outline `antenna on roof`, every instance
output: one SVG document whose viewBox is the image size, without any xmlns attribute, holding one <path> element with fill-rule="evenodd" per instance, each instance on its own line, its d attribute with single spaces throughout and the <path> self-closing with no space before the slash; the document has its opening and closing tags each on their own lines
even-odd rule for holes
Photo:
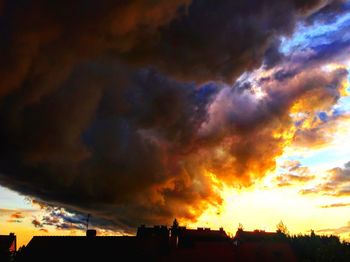
<svg viewBox="0 0 350 262">
<path fill-rule="evenodd" d="M 87 216 L 86 225 L 86 229 L 87 231 L 89 227 L 89 223 L 90 217 L 92 215 L 89 214 Z"/>
</svg>

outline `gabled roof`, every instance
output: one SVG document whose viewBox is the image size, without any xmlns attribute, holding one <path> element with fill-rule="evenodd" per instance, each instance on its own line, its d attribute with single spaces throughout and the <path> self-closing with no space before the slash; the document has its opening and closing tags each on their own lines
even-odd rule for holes
<svg viewBox="0 0 350 262">
<path fill-rule="evenodd" d="M 145 257 L 151 259 L 155 255 L 155 251 L 144 247 L 140 241 L 135 237 L 129 236 L 98 236 L 94 237 L 78 236 L 35 236 L 27 245 L 23 252 L 21 261 L 71 261 L 70 258 L 74 257 L 78 258 L 78 261 L 108 261 L 108 258 L 126 257 L 130 262 Z"/>
<path fill-rule="evenodd" d="M 116 236 L 93 237 L 79 236 L 34 236 L 25 249 L 34 252 L 42 252 L 43 249 L 49 251 L 47 252 L 60 250 L 64 252 L 86 252 L 86 250 L 99 249 L 115 249 L 120 247 L 127 248 L 135 245 L 136 241 L 136 237 Z"/>
<path fill-rule="evenodd" d="M 137 237 L 159 237 L 168 238 L 169 236 L 169 228 L 168 230 L 167 226 L 161 226 L 147 227 L 143 225 L 139 227 L 137 231 Z"/>
<path fill-rule="evenodd" d="M 213 230 L 206 228 L 198 228 L 196 229 L 184 229 L 179 231 L 179 238 L 186 237 L 186 238 L 190 238 L 194 240 L 199 240 L 208 241 L 212 240 L 213 241 L 217 241 L 224 240 L 228 238 L 225 231 L 223 230 Z"/>
<path fill-rule="evenodd" d="M 249 231 L 238 230 L 236 233 L 235 238 L 236 239 L 243 241 L 255 242 L 256 241 L 261 241 L 282 240 L 278 237 L 281 236 L 277 233 L 273 232 L 266 232 L 261 230 Z"/>
</svg>

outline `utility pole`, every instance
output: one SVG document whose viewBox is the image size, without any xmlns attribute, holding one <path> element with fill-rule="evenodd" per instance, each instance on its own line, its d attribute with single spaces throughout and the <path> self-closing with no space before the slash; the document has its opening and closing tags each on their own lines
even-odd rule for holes
<svg viewBox="0 0 350 262">
<path fill-rule="evenodd" d="M 88 230 L 89 226 L 90 214 L 88 214 L 87 217 L 86 226 L 86 230 Z"/>
</svg>

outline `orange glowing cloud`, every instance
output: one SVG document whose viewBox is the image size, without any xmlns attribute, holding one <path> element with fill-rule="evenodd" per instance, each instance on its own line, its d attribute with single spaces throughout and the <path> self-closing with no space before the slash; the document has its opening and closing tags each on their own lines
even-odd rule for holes
<svg viewBox="0 0 350 262">
<path fill-rule="evenodd" d="M 0 50 L 4 55 L 0 62 L 0 133 L 1 143 L 0 184 L 35 198 L 43 210 L 48 210 L 49 215 L 36 218 L 31 223 L 39 228 L 47 224 L 61 228 L 70 228 L 70 220 L 75 230 L 82 227 L 83 214 L 90 213 L 96 217 L 95 224 L 128 230 L 141 223 L 169 224 L 175 216 L 186 221 L 194 221 L 210 206 L 220 206 L 223 202 L 221 191 L 225 187 L 248 187 L 276 169 L 276 160 L 288 145 L 315 146 L 329 141 L 321 129 L 332 124 L 314 119 L 319 110 L 328 112 L 343 92 L 347 75 L 345 68 L 334 68 L 322 72 L 315 63 L 297 67 L 277 52 L 280 44 L 277 36 L 292 32 L 298 20 L 320 8 L 325 1 L 284 1 L 275 6 L 264 0 L 252 6 L 246 1 L 135 1 L 87 1 L 83 8 L 77 3 L 60 3 L 37 1 L 23 6 L 22 2 L 7 10 L 8 2 L 3 6 L 4 24 L 8 25 L 8 30 L 0 30 L 0 36 L 5 41 Z M 286 174 L 287 180 L 307 179 Z M 55 206 L 67 208 L 65 212 Z"/>
</svg>

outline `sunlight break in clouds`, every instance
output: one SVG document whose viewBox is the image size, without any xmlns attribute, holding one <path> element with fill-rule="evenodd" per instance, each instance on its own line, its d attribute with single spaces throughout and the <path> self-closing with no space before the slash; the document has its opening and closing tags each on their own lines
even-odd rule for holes
<svg viewBox="0 0 350 262">
<path fill-rule="evenodd" d="M 348 203 L 347 196 L 317 194 L 303 194 L 304 190 L 313 189 L 322 183 L 331 170 L 342 170 L 349 152 L 347 127 L 349 123 L 350 103 L 348 96 L 350 37 L 349 2 L 340 0 L 288 1 L 207 1 L 198 0 L 150 1 L 136 0 L 123 4 L 118 1 L 85 2 L 83 9 L 78 3 L 60 5 L 44 1 L 32 3 L 5 1 L 0 10 L 1 59 L 0 64 L 0 184 L 29 198 L 36 207 L 36 213 L 29 218 L 16 211 L 12 220 L 20 223 L 5 222 L 10 226 L 23 224 L 33 232 L 82 232 L 86 214 L 92 214 L 94 226 L 112 232 L 132 233 L 138 224 L 169 224 L 176 216 L 181 223 L 190 225 L 227 226 L 232 233 L 240 221 L 247 229 L 260 228 L 271 230 L 282 219 L 292 232 L 305 232 L 312 228 L 318 230 L 346 227 L 347 206 L 321 208 L 334 203 Z M 5 209 L 22 201 L 17 195 Z"/>
</svg>

